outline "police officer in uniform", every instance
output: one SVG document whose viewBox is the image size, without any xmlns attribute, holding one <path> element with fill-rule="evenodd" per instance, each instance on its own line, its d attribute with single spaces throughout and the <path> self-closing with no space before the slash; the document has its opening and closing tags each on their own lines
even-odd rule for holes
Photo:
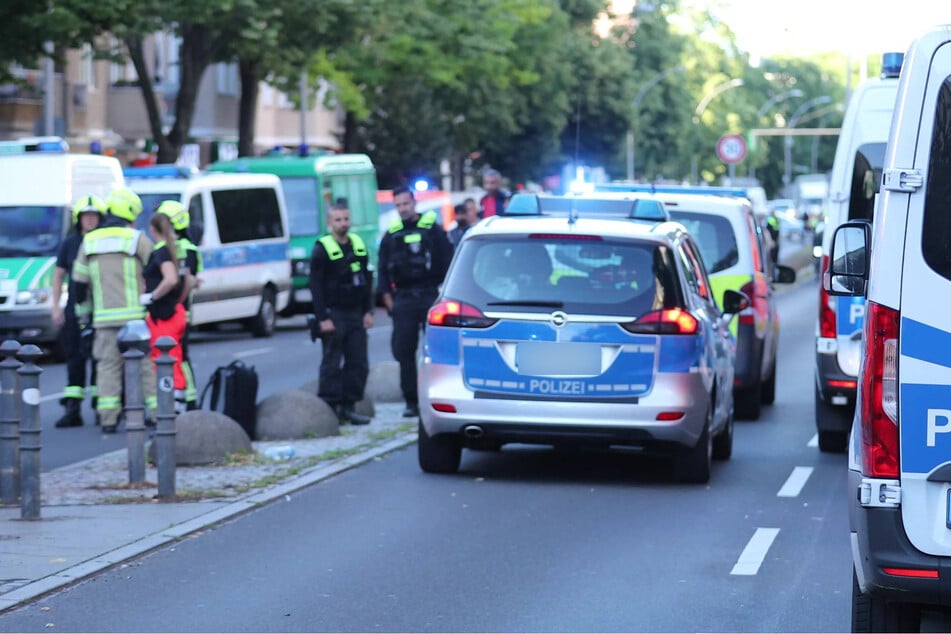
<svg viewBox="0 0 951 634">
<path fill-rule="evenodd" d="M 133 191 L 123 188 L 113 192 L 107 199 L 108 213 L 103 225 L 85 236 L 73 266 L 72 279 L 75 284 L 78 301 L 83 302 L 88 292 L 92 297 L 92 325 L 95 330 L 93 356 L 97 363 L 98 392 L 97 411 L 103 433 L 116 433 L 122 406 L 123 359 L 118 346 L 118 331 L 130 321 L 144 319 L 146 311 L 142 303 L 143 280 L 142 271 L 153 249 L 152 240 L 131 226 L 142 209 L 141 200 Z M 146 358 L 141 364 L 141 382 L 146 407 L 154 411 L 156 404 L 156 382 L 153 364 Z"/>
<path fill-rule="evenodd" d="M 416 353 L 420 329 L 425 325 L 428 311 L 438 295 L 438 288 L 447 272 L 452 252 L 452 247 L 434 211 L 418 214 L 412 191 L 403 185 L 394 189 L 394 201 L 399 217 L 391 225 L 381 241 L 378 266 L 383 303 L 392 316 L 393 326 L 391 345 L 393 355 L 400 365 L 400 383 L 406 406 L 402 416 L 415 417 L 419 416 L 417 385 Z"/>
<path fill-rule="evenodd" d="M 61 333 L 67 368 L 67 382 L 61 402 L 65 408 L 65 414 L 54 424 L 58 428 L 75 427 L 84 425 L 81 411 L 86 389 L 87 369 L 90 359 L 82 344 L 82 330 L 89 320 L 88 305 L 77 306 L 75 290 L 70 273 L 85 235 L 97 228 L 106 212 L 106 203 L 96 195 L 82 196 L 72 209 L 72 219 L 76 230 L 63 241 L 58 253 L 53 277 L 52 294 L 53 303 L 52 316 L 55 324 L 62 327 Z M 92 362 L 89 378 L 89 391 L 95 406 L 96 391 L 95 364 Z M 65 311 L 60 306 L 61 292 L 63 281 L 69 279 L 69 290 Z"/>
<path fill-rule="evenodd" d="M 355 403 L 362 400 L 368 374 L 367 329 L 373 326 L 372 303 L 372 274 L 368 269 L 368 256 L 365 244 L 359 235 L 350 233 L 350 212 L 344 199 L 339 199 L 327 213 L 327 224 L 331 231 L 316 242 L 312 252 L 309 282 L 315 314 L 318 321 L 323 353 L 320 369 L 318 396 L 328 403 L 337 413 L 341 423 L 364 425 L 370 423 L 370 418 L 354 411 Z"/>
</svg>

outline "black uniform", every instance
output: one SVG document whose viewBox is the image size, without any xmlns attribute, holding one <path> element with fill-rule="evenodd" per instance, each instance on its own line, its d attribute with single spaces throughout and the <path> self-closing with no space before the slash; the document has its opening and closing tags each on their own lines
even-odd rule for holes
<svg viewBox="0 0 951 634">
<path fill-rule="evenodd" d="M 392 314 L 393 328 L 391 342 L 393 356 L 399 362 L 401 389 L 409 411 L 418 410 L 416 355 L 420 329 L 425 326 L 428 311 L 438 295 L 438 288 L 446 274 L 452 254 L 452 247 L 443 228 L 438 224 L 435 212 L 429 211 L 407 222 L 399 219 L 393 222 L 381 241 L 378 267 L 381 291 L 392 293 L 394 298 Z"/>
<path fill-rule="evenodd" d="M 362 399 L 368 374 L 367 334 L 363 322 L 364 315 L 371 311 L 372 275 L 368 268 L 368 255 L 362 239 L 355 234 L 348 234 L 349 242 L 341 246 L 332 235 L 325 236 L 316 242 L 312 251 L 309 285 L 312 294 L 315 317 L 320 321 L 332 319 L 335 331 L 322 336 L 323 354 L 320 369 L 318 396 L 343 415 L 351 416 L 353 405 Z"/>
<path fill-rule="evenodd" d="M 55 265 L 65 270 L 69 278 L 67 303 L 64 310 L 64 324 L 61 332 L 63 347 L 66 356 L 67 376 L 67 384 L 64 394 L 63 402 L 69 412 L 79 412 L 79 407 L 85 395 L 87 374 L 87 362 L 92 366 L 89 375 L 89 389 L 95 406 L 96 386 L 95 362 L 84 352 L 81 340 L 82 325 L 76 313 L 76 289 L 71 277 L 72 266 L 83 240 L 83 234 L 76 232 L 66 237 L 59 249 Z M 91 321 L 91 315 L 86 315 L 85 322 Z"/>
</svg>

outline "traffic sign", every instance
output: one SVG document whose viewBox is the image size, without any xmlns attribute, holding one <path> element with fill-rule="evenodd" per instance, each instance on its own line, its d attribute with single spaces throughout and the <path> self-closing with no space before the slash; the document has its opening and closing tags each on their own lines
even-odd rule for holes
<svg viewBox="0 0 951 634">
<path fill-rule="evenodd" d="M 736 164 L 741 162 L 745 157 L 747 153 L 747 147 L 745 139 L 740 135 L 728 134 L 720 137 L 716 146 L 717 157 L 724 162 L 730 164 Z"/>
</svg>

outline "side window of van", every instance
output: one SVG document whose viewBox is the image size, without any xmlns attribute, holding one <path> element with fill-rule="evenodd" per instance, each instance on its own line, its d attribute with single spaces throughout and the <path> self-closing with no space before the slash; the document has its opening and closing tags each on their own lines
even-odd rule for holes
<svg viewBox="0 0 951 634">
<path fill-rule="evenodd" d="M 857 149 L 853 164 L 852 179 L 849 202 L 848 216 L 849 220 L 860 219 L 872 220 L 875 195 L 878 193 L 886 147 L 886 143 L 869 143 L 861 146 Z"/>
<path fill-rule="evenodd" d="M 189 238 L 194 244 L 199 245 L 202 241 L 204 230 L 204 218 L 203 203 L 201 194 L 195 194 L 190 199 L 187 204 L 189 215 L 189 227 L 187 232 Z"/>
<path fill-rule="evenodd" d="M 945 278 L 951 279 L 951 207 L 948 202 L 951 198 L 951 78 L 945 80 L 939 91 L 935 115 L 933 138 L 930 145 L 931 149 L 930 165 L 926 186 L 923 223 L 922 248 L 924 259 L 930 267 Z"/>
<path fill-rule="evenodd" d="M 259 240 L 284 236 L 277 196 L 275 190 L 271 188 L 221 190 L 212 192 L 212 196 L 221 242 L 228 243 Z"/>
</svg>

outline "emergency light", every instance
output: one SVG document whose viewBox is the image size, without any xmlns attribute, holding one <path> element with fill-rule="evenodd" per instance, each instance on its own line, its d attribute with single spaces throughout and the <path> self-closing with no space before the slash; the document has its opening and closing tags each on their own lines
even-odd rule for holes
<svg viewBox="0 0 951 634">
<path fill-rule="evenodd" d="M 903 61 L 904 54 L 900 52 L 889 52 L 883 54 L 882 63 L 882 78 L 895 78 L 899 77 Z"/>
<path fill-rule="evenodd" d="M 669 220 L 669 214 L 661 201 L 648 198 L 603 196 L 592 195 L 584 196 L 575 195 L 553 196 L 530 194 L 515 194 L 510 200 L 502 216 L 511 216 L 570 215 L 575 218 L 582 216 L 589 217 L 619 217 L 654 222 L 664 222 Z"/>
<path fill-rule="evenodd" d="M 46 136 L 44 137 L 30 137 L 17 140 L 0 142 L 0 155 L 11 155 L 31 153 L 65 153 L 69 151 L 69 147 L 67 142 L 63 138 L 54 136 Z"/>
<path fill-rule="evenodd" d="M 198 175 L 200 171 L 196 168 L 169 164 L 161 165 L 137 167 L 127 167 L 123 168 L 123 174 L 125 178 L 136 179 L 187 179 Z"/>
</svg>

